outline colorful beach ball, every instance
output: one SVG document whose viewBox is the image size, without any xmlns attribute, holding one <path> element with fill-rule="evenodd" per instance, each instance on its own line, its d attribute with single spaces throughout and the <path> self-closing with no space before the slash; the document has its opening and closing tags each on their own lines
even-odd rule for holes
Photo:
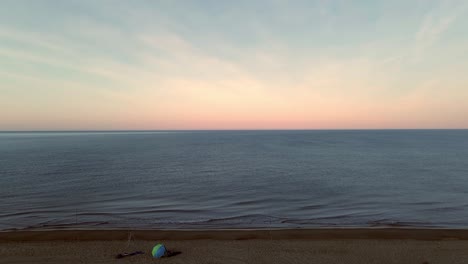
<svg viewBox="0 0 468 264">
<path fill-rule="evenodd" d="M 154 246 L 152 250 L 152 256 L 155 258 L 160 258 L 165 255 L 166 250 L 165 246 L 162 244 L 158 244 Z"/>
</svg>

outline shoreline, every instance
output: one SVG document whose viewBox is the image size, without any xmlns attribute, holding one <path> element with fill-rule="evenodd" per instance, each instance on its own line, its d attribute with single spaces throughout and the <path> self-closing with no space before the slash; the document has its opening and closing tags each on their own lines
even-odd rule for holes
<svg viewBox="0 0 468 264">
<path fill-rule="evenodd" d="M 180 229 L 102 229 L 44 230 L 14 230 L 0 231 L 0 242 L 56 241 L 94 241 L 127 240 L 130 234 L 135 240 L 197 240 L 201 239 L 222 240 L 249 240 L 253 239 L 274 240 L 326 240 L 359 239 L 408 240 L 468 240 L 468 229 L 439 229 L 417 228 L 318 228 L 314 229 L 309 229 Z"/>
</svg>

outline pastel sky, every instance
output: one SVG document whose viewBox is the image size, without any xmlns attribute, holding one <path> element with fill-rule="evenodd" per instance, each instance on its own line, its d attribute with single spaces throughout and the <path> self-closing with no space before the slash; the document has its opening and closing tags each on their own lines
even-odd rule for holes
<svg viewBox="0 0 468 264">
<path fill-rule="evenodd" d="M 255 129 L 468 128 L 468 1 L 410 1 L 406 0 L 396 1 L 276 1 L 216 1 L 157 1 L 81 0 L 51 1 L 2 0 L 0 8 L 0 130 L 199 129 Z"/>
</svg>

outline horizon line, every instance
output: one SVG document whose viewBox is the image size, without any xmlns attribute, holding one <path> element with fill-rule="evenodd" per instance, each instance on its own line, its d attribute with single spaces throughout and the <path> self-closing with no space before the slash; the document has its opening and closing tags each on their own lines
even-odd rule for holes
<svg viewBox="0 0 468 264">
<path fill-rule="evenodd" d="M 468 128 L 321 128 L 311 129 L 307 128 L 301 129 L 302 128 L 292 129 L 278 129 L 272 128 L 274 129 L 116 129 L 112 130 L 102 129 L 94 130 L 90 129 L 74 130 L 0 130 L 0 133 L 37 133 L 58 132 L 62 133 L 73 132 L 201 132 L 220 131 L 218 132 L 227 131 L 359 131 L 366 130 L 370 131 L 395 130 L 468 130 Z"/>
</svg>

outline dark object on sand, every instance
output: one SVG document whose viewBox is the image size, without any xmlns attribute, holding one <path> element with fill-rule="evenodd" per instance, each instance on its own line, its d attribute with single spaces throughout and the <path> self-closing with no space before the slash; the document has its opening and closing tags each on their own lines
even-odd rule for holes
<svg viewBox="0 0 468 264">
<path fill-rule="evenodd" d="M 118 259 L 123 258 L 129 256 L 137 255 L 140 254 L 144 254 L 144 252 L 140 251 L 134 251 L 136 252 L 128 253 L 122 253 L 117 255 L 116 258 Z"/>
<path fill-rule="evenodd" d="M 179 251 L 175 251 L 167 250 L 166 255 L 163 257 L 168 257 L 175 256 L 181 254 L 181 252 Z"/>
</svg>

